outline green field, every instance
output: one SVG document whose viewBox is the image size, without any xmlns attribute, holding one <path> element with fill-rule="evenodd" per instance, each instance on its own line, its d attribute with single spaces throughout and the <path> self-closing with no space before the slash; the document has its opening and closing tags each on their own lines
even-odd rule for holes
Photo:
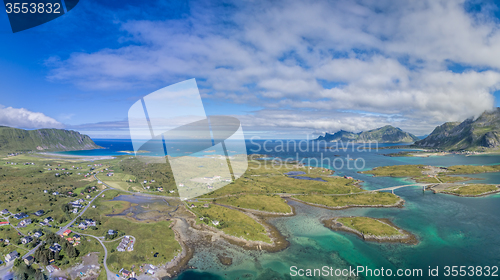
<svg viewBox="0 0 500 280">
<path fill-rule="evenodd" d="M 413 177 L 414 180 L 419 183 L 450 183 L 464 181 L 470 180 L 471 178 L 459 176 L 437 175 L 439 176 L 434 177 L 430 177 L 426 175 L 422 175 L 424 176 L 417 177 Z"/>
<path fill-rule="evenodd" d="M 27 253 L 28 249 L 25 245 L 21 245 L 20 242 L 20 238 L 23 237 L 18 235 L 16 230 L 9 225 L 10 226 L 1 226 L 0 229 L 0 238 L 9 240 L 11 245 L 7 245 L 3 242 L 0 243 L 0 258 L 3 262 L 4 260 L 5 255 L 15 250 L 17 250 L 17 252 L 21 254 L 23 253 Z"/>
<path fill-rule="evenodd" d="M 391 193 L 383 192 L 371 192 L 369 193 L 365 193 L 349 195 L 330 196 L 322 195 L 315 195 L 295 196 L 294 198 L 305 202 L 322 205 L 329 207 L 345 207 L 359 205 L 363 206 L 380 205 L 393 205 L 401 199 L 395 195 Z"/>
<path fill-rule="evenodd" d="M 397 165 L 393 166 L 384 166 L 376 167 L 371 170 L 359 172 L 365 174 L 371 174 L 375 176 L 382 177 L 416 177 L 421 176 L 424 169 L 424 165 Z"/>
<path fill-rule="evenodd" d="M 212 198 L 222 197 L 226 195 L 247 194 L 307 194 L 311 193 L 324 194 L 337 194 L 354 193 L 362 191 L 356 183 L 358 182 L 353 179 L 347 179 L 337 176 L 330 176 L 331 170 L 322 168 L 296 167 L 289 166 L 290 168 L 274 166 L 270 163 L 264 163 L 257 161 L 250 161 L 248 169 L 244 175 L 238 180 L 201 197 Z M 307 176 L 315 178 L 320 178 L 328 182 L 297 179 L 289 177 L 283 174 L 292 171 L 302 171 L 308 174 L 298 176 Z"/>
<path fill-rule="evenodd" d="M 180 252 L 181 248 L 180 244 L 175 239 L 174 233 L 170 228 L 171 221 L 162 221 L 154 223 L 142 223 L 132 222 L 126 219 L 116 218 L 111 218 L 102 225 L 106 228 L 112 228 L 124 232 L 128 235 L 133 235 L 136 239 L 136 243 L 132 252 L 119 252 L 115 250 L 120 241 L 105 243 L 108 250 L 108 254 L 107 264 L 114 272 L 124 268 L 128 270 L 135 264 L 135 271 L 138 272 L 138 267 L 144 263 L 150 263 L 154 265 L 159 265 L 167 263 L 176 255 Z M 159 253 L 155 259 L 154 255 L 157 252 Z"/>
<path fill-rule="evenodd" d="M 204 217 L 206 222 L 209 226 L 213 226 L 220 229 L 226 234 L 252 241 L 263 241 L 267 243 L 271 243 L 271 241 L 267 234 L 264 227 L 253 219 L 241 212 L 236 210 L 229 209 L 225 207 L 212 204 L 207 208 L 202 207 L 203 203 L 193 203 L 198 207 L 190 209 L 199 217 Z M 219 221 L 220 225 L 219 226 L 215 226 L 210 222 L 214 220 Z"/>
<path fill-rule="evenodd" d="M 279 213 L 290 213 L 292 209 L 288 205 L 285 200 L 280 197 L 276 195 L 243 195 L 239 196 L 234 196 L 221 198 L 216 200 L 217 203 L 227 205 L 248 209 L 252 209 L 261 211 Z"/>
<path fill-rule="evenodd" d="M 108 185 L 114 188 L 127 191 L 132 191 L 137 192 L 144 191 L 143 187 L 138 183 L 136 183 L 137 179 L 133 175 L 122 173 L 114 173 L 114 175 L 112 176 L 106 176 L 106 174 L 100 174 L 98 175 L 98 179 L 102 181 Z M 132 180 L 132 182 L 129 181 Z"/>
<path fill-rule="evenodd" d="M 77 173 L 84 173 L 89 172 L 88 162 L 72 162 L 34 157 L 21 156 L 5 158 L 0 165 L 0 176 L 2 179 L 0 182 L 0 208 L 6 208 L 12 213 L 16 213 L 23 212 L 27 213 L 34 222 L 40 221 L 49 216 L 53 217 L 55 221 L 53 224 L 63 224 L 71 219 L 73 214 L 65 213 L 61 207 L 69 202 L 81 198 L 85 198 L 88 193 L 80 195 L 81 190 L 88 186 L 98 186 L 93 178 L 85 178 Z M 37 217 L 31 214 L 39 210 L 44 210 L 45 214 L 41 217 Z M 48 171 L 47 168 L 64 168 L 67 170 L 57 170 Z M 56 178 L 55 173 L 70 172 Z M 34 162 L 36 165 L 21 165 L 25 162 Z M 18 165 L 5 164 L 8 162 L 17 162 Z M 52 195 L 53 192 L 59 192 L 61 195 Z M 82 169 L 73 169 L 79 165 Z M 68 192 L 75 193 L 73 197 Z M 93 191 L 90 195 L 96 195 Z"/>
<path fill-rule="evenodd" d="M 447 174 L 475 174 L 479 173 L 496 172 L 500 172 L 500 165 L 484 165 L 480 166 L 472 165 L 457 165 L 448 167 L 447 168 L 448 171 Z"/>
<path fill-rule="evenodd" d="M 465 185 L 456 187 L 450 187 L 444 190 L 444 191 L 452 193 L 459 195 L 473 195 L 471 196 L 480 195 L 489 192 L 499 190 L 498 186 L 494 185 L 484 184 L 469 184 Z"/>
<path fill-rule="evenodd" d="M 151 220 L 139 221 L 123 216 L 108 217 L 109 214 L 117 214 L 130 207 L 132 204 L 125 201 L 109 201 L 114 197 L 123 193 L 117 190 L 110 190 L 103 193 L 106 197 L 99 197 L 94 202 L 95 208 L 89 208 L 82 217 L 84 219 L 92 219 L 100 223 L 95 230 L 90 228 L 84 230 L 80 230 L 76 228 L 71 229 L 75 231 L 96 236 L 106 236 L 109 229 L 112 229 L 118 232 L 119 236 L 128 235 L 133 235 L 136 239 L 136 243 L 132 252 L 116 252 L 116 246 L 120 243 L 113 242 L 105 243 L 108 249 L 108 266 L 116 272 L 123 267 L 129 270 L 133 264 L 137 273 L 139 266 L 145 262 L 157 265 L 166 263 L 179 253 L 180 245 L 175 238 L 174 232 L 170 227 L 171 221 L 161 221 Z M 155 259 L 154 254 L 159 251 L 159 255 Z"/>
<path fill-rule="evenodd" d="M 382 237 L 387 237 L 399 235 L 403 235 L 395 228 L 379 221 L 379 220 L 373 218 L 365 217 L 344 217 L 342 218 L 337 218 L 337 221 L 341 223 L 345 226 L 351 228 L 360 232 L 364 234 Z"/>
</svg>

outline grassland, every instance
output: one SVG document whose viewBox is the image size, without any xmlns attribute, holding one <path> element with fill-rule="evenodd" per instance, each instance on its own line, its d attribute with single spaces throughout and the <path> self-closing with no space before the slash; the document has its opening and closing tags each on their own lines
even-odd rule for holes
<svg viewBox="0 0 500 280">
<path fill-rule="evenodd" d="M 203 217 L 206 224 L 212 226 L 221 230 L 225 233 L 229 235 L 251 241 L 262 241 L 268 243 L 272 243 L 266 232 L 266 229 L 259 223 L 245 214 L 237 210 L 233 210 L 219 205 L 209 204 L 208 208 L 202 207 L 203 203 L 195 203 L 196 207 L 191 209 L 198 217 Z M 212 221 L 218 221 L 219 225 L 217 226 L 213 225 Z"/>
<path fill-rule="evenodd" d="M 468 184 L 466 185 L 462 185 L 450 187 L 446 188 L 443 192 L 445 192 L 454 194 L 462 196 L 478 196 L 487 193 L 498 191 L 500 190 L 498 186 L 494 185 L 486 184 Z"/>
<path fill-rule="evenodd" d="M 117 189 L 136 192 L 144 191 L 144 189 L 141 184 L 137 183 L 137 180 L 135 176 L 129 174 L 121 173 L 114 173 L 114 175 L 112 176 L 107 176 L 103 174 L 99 175 L 98 178 L 105 183 L 110 186 Z"/>
<path fill-rule="evenodd" d="M 381 192 L 370 192 L 366 193 L 347 195 L 332 196 L 322 195 L 315 195 L 295 196 L 294 198 L 298 200 L 310 203 L 322 205 L 328 207 L 339 208 L 343 208 L 355 206 L 389 206 L 394 205 L 400 201 L 400 198 L 395 195 L 391 193 Z"/>
<path fill-rule="evenodd" d="M 340 218 L 335 219 L 341 223 L 345 226 L 352 229 L 356 230 L 366 235 L 371 235 L 381 237 L 388 237 L 402 235 L 397 229 L 391 226 L 376 219 L 367 217 L 344 217 Z"/>
<path fill-rule="evenodd" d="M 365 174 L 371 174 L 378 177 L 418 177 L 422 175 L 422 171 L 425 171 L 424 165 L 397 165 L 393 166 L 384 166 L 376 167 L 371 170 L 359 172 Z"/>
<path fill-rule="evenodd" d="M 134 251 L 130 252 L 117 252 L 116 248 L 119 242 L 109 242 L 105 243 L 109 253 L 107 262 L 110 269 L 117 271 L 122 268 L 139 272 L 137 268 L 144 263 L 150 263 L 156 265 L 163 264 L 171 260 L 174 256 L 178 254 L 181 248 L 175 237 L 174 231 L 170 228 L 171 221 L 163 220 L 150 220 L 138 221 L 126 216 L 117 216 L 109 217 L 108 214 L 117 214 L 133 205 L 125 201 L 117 201 L 109 200 L 123 193 L 118 190 L 110 190 L 105 192 L 105 197 L 98 197 L 94 202 L 95 208 L 89 208 L 82 217 L 84 219 L 92 219 L 100 222 L 96 229 L 80 230 L 76 228 L 71 229 L 75 231 L 96 236 L 106 236 L 109 229 L 112 229 L 118 232 L 120 236 L 127 235 L 131 235 L 136 238 L 136 242 L 134 246 Z M 154 258 L 156 252 L 160 253 Z M 134 264 L 136 269 L 131 269 Z"/>
<path fill-rule="evenodd" d="M 216 200 L 219 204 L 229 205 L 241 208 L 250 209 L 261 211 L 277 213 L 290 213 L 292 209 L 288 205 L 284 199 L 279 196 L 275 195 L 243 195 L 239 196 L 233 196 L 221 198 Z"/>
<path fill-rule="evenodd" d="M 119 252 L 115 250 L 120 241 L 111 242 L 106 244 L 109 254 L 107 261 L 108 266 L 116 272 L 122 268 L 131 269 L 134 264 L 137 268 L 144 263 L 150 263 L 154 265 L 158 265 L 167 263 L 176 255 L 180 252 L 181 248 L 180 244 L 175 239 L 174 232 L 170 229 L 171 221 L 162 221 L 154 223 L 142 223 L 134 222 L 121 218 L 111 218 L 102 225 L 106 228 L 111 228 L 124 232 L 128 235 L 133 235 L 136 239 L 136 243 L 132 252 Z M 155 253 L 158 253 L 157 257 L 154 257 Z"/>
<path fill-rule="evenodd" d="M 447 167 L 447 174 L 476 174 L 481 173 L 496 172 L 500 172 L 500 165 L 484 165 L 480 166 L 472 165 L 457 165 L 453 166 Z"/>
<path fill-rule="evenodd" d="M 9 241 L 11 245 L 7 245 L 3 242 L 0 243 L 0 257 L 3 262 L 5 254 L 7 254 L 15 250 L 20 254 L 25 253 L 29 250 L 28 249 L 25 245 L 20 245 L 20 240 L 21 236 L 18 235 L 16 230 L 9 225 L 10 226 L 4 226 L 0 227 L 0 238 L 4 239 L 5 240 L 9 240 Z"/>
<path fill-rule="evenodd" d="M 86 187 L 99 187 L 92 178 L 85 178 L 83 175 L 90 171 L 89 163 L 82 161 L 78 162 L 32 157 L 22 155 L 20 156 L 4 158 L 0 164 L 0 202 L 0 208 L 7 208 L 11 213 L 26 212 L 36 223 L 36 219 L 44 220 L 44 217 L 51 216 L 55 220 L 54 224 L 62 224 L 71 219 L 71 215 L 63 211 L 62 206 L 78 198 L 84 198 L 88 193 L 80 196 L 80 192 Z M 41 217 L 30 215 L 39 210 L 44 210 L 45 214 Z M 58 192 L 60 195 L 53 195 L 52 192 Z M 24 165 L 27 161 L 34 164 Z M 59 177 L 55 176 L 57 172 L 61 175 Z M 76 167 L 81 167 L 81 169 L 76 169 Z M 12 165 L 13 162 L 18 165 Z M 53 170 L 56 168 L 60 170 Z"/>
<path fill-rule="evenodd" d="M 169 165 L 167 160 L 165 163 L 146 163 L 141 161 L 134 157 L 126 156 L 122 156 L 119 161 L 115 161 L 109 168 L 114 174 L 113 176 L 99 175 L 99 179 L 114 188 L 115 188 L 127 191 L 138 192 L 168 196 L 178 196 L 177 188 Z M 159 191 L 159 188 L 163 188 L 163 191 Z M 147 185 L 151 188 L 146 189 Z M 147 183 L 143 183 L 143 181 L 147 181 Z M 174 193 L 170 193 L 170 191 L 174 191 Z"/>
<path fill-rule="evenodd" d="M 464 181 L 472 179 L 471 178 L 460 176 L 455 176 L 441 175 L 431 176 L 423 175 L 425 176 L 413 177 L 412 179 L 419 183 L 448 183 L 459 182 Z"/>
<path fill-rule="evenodd" d="M 362 191 L 357 184 L 356 180 L 343 178 L 338 176 L 331 176 L 331 171 L 326 169 L 320 168 L 299 167 L 290 165 L 289 168 L 282 166 L 272 166 L 272 163 L 256 161 L 250 161 L 247 172 L 238 180 L 210 193 L 203 196 L 205 198 L 216 198 L 228 195 L 249 194 L 307 194 L 311 193 L 324 194 L 337 194 L 354 193 Z M 306 180 L 291 178 L 284 174 L 291 171 L 302 171 L 308 173 L 301 176 L 306 176 L 314 178 L 321 178 L 327 182 L 310 180 Z"/>
<path fill-rule="evenodd" d="M 99 189 L 103 189 L 91 176 L 84 178 L 85 174 L 99 171 L 103 173 L 112 172 L 114 166 L 118 166 L 129 157 L 123 156 L 115 159 L 99 160 L 92 162 L 70 158 L 54 158 L 55 156 L 21 154 L 17 156 L 4 158 L 0 164 L 0 209 L 6 208 L 13 213 L 26 212 L 34 222 L 30 225 L 19 229 L 24 233 L 32 232 L 40 227 L 38 222 L 49 216 L 54 217 L 53 228 L 44 227 L 44 230 L 56 231 L 59 225 L 65 224 L 77 214 L 68 214 L 63 209 L 69 202 L 80 198 L 84 199 L 89 193 L 93 198 Z M 170 228 L 170 221 L 148 221 L 140 222 L 127 217 L 110 217 L 106 215 L 119 213 L 131 206 L 127 201 L 108 201 L 121 192 L 118 190 L 109 190 L 103 193 L 104 197 L 97 198 L 94 202 L 95 208 L 89 208 L 81 218 L 90 218 L 99 222 L 96 228 L 82 231 L 75 227 L 69 228 L 74 231 L 97 236 L 106 236 L 108 229 L 113 229 L 122 234 L 128 234 L 136 237 L 136 245 L 133 252 L 114 252 L 109 255 L 108 264 L 117 271 L 122 267 L 129 269 L 134 263 L 137 268 L 145 262 L 151 263 L 156 265 L 165 263 L 172 259 L 179 251 L 181 247 L 174 237 L 174 233 Z M 26 253 L 30 245 L 17 245 L 20 237 L 14 229 L 9 226 L 2 226 L 0 230 L 0 238 L 9 239 L 13 245 L 5 246 L 0 246 L 0 254 L 9 253 L 15 249 L 22 253 Z M 82 243 L 75 248 L 83 254 L 92 251 L 103 252 L 102 246 L 92 238 L 82 238 Z M 77 263 L 79 258 L 69 259 L 62 252 L 60 260 L 55 263 L 63 269 Z M 115 172 L 115 176 L 109 177 L 101 175 L 121 183 L 121 180 L 138 179 L 132 174 Z M 45 215 L 38 217 L 31 214 L 38 210 L 45 210 Z M 81 195 L 85 188 L 95 186 L 96 190 L 90 193 L 86 192 Z M 159 252 L 158 257 L 154 257 L 154 252 Z M 150 168 L 142 171 L 151 173 Z M 11 222 L 18 223 L 15 219 L 11 218 Z M 55 173 L 60 173 L 61 177 L 56 177 Z M 53 195 L 52 192 L 59 192 L 59 195 Z M 26 161 L 33 164 L 25 165 Z"/>
</svg>

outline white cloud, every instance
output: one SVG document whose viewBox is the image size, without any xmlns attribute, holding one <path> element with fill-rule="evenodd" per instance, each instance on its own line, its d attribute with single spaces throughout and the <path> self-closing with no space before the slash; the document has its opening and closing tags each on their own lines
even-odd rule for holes
<svg viewBox="0 0 500 280">
<path fill-rule="evenodd" d="M 192 77 L 197 77 L 204 97 L 243 103 L 268 108 L 277 119 L 267 120 L 267 127 L 299 128 L 308 130 L 367 129 L 388 123 L 401 124 L 416 133 L 428 133 L 441 122 L 461 120 L 493 107 L 494 99 L 491 93 L 500 87 L 500 23 L 486 12 L 472 14 L 465 11 L 464 0 L 392 1 L 365 1 L 361 4 L 350 1 L 297 1 L 236 2 L 232 13 L 219 13 L 193 3 L 192 16 L 184 19 L 163 21 L 130 21 L 121 23 L 122 29 L 128 33 L 126 46 L 116 49 L 105 49 L 92 53 L 75 53 L 65 59 L 50 59 L 47 63 L 53 67 L 49 78 L 54 81 L 72 81 L 87 88 L 124 88 L 171 84 Z M 244 116 L 247 121 L 257 126 L 270 111 L 265 110 L 260 113 Z M 473 67 L 462 73 L 454 73 L 446 69 L 451 62 Z M 346 110 L 353 112 L 349 117 L 327 118 Z M 388 117 L 397 114 L 398 120 Z M 318 114 L 309 114 L 312 109 Z"/>
<path fill-rule="evenodd" d="M 28 129 L 45 128 L 62 128 L 63 124 L 50 117 L 47 116 L 42 113 L 38 112 L 32 112 L 28 110 L 23 108 L 19 108 L 7 107 L 0 105 L 0 125 L 5 126 Z"/>
</svg>

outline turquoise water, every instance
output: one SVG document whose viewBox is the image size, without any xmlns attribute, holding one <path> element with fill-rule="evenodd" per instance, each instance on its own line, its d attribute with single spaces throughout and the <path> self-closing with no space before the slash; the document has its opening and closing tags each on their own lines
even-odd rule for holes
<svg viewBox="0 0 500 280">
<path fill-rule="evenodd" d="M 297 216 L 277 218 L 270 221 L 290 240 L 290 246 L 282 252 L 272 253 L 253 251 L 245 251 L 235 246 L 229 245 L 224 249 L 233 259 L 233 266 L 224 267 L 218 263 L 215 249 L 198 249 L 189 264 L 198 268 L 181 273 L 176 279 L 308 279 L 305 277 L 290 277 L 290 266 L 301 268 L 320 268 L 325 265 L 335 268 L 345 268 L 351 266 L 366 266 L 372 269 L 382 268 L 398 269 L 423 269 L 423 277 L 403 277 L 409 279 L 427 279 L 428 267 L 439 267 L 439 276 L 433 279 L 456 279 L 456 277 L 444 277 L 444 266 L 500 266 L 500 194 L 478 198 L 466 198 L 424 192 L 418 187 L 405 187 L 394 192 L 406 200 L 405 208 L 360 208 L 335 211 L 313 207 L 294 202 L 297 212 Z M 304 159 L 312 165 L 326 167 L 336 170 L 336 174 L 350 176 L 364 181 L 363 186 L 367 189 L 375 189 L 405 184 L 411 181 L 394 178 L 379 178 L 357 173 L 359 169 L 351 168 L 355 161 L 364 170 L 377 166 L 404 164 L 425 164 L 443 166 L 462 164 L 471 164 L 484 165 L 500 163 L 500 156 L 468 156 L 454 155 L 424 158 L 408 157 L 387 157 L 382 154 L 400 151 L 387 149 L 367 151 L 351 150 L 330 152 L 320 151 L 303 152 L 291 150 L 256 151 L 258 145 L 249 143 L 249 152 L 265 154 L 271 157 Z M 364 215 L 372 217 L 389 218 L 398 226 L 415 234 L 419 241 L 419 245 L 389 244 L 381 244 L 373 242 L 366 242 L 351 234 L 332 231 L 323 227 L 319 220 L 328 216 Z M 481 182 L 490 183 L 500 183 L 500 173 L 489 173 L 469 176 L 476 178 L 482 178 Z M 311 277 L 309 279 L 349 279 L 346 277 Z M 389 279 L 397 277 L 364 277 L 361 274 L 360 279 Z M 277 143 L 271 144 L 267 147 L 276 147 Z M 467 279 L 480 277 L 457 277 Z M 316 164 L 312 158 L 320 159 Z"/>
</svg>

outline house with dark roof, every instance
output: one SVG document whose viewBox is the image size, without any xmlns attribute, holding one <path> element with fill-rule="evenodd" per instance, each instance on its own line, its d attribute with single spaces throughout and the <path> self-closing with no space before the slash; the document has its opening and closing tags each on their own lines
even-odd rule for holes
<svg viewBox="0 0 500 280">
<path fill-rule="evenodd" d="M 39 210 L 34 213 L 36 216 L 42 216 L 44 214 L 44 210 Z"/>
<path fill-rule="evenodd" d="M 5 215 L 10 214 L 10 212 L 6 209 L 5 209 L 1 211 L 0 214 Z"/>
<path fill-rule="evenodd" d="M 19 223 L 19 226 L 24 227 L 32 223 L 32 220 L 30 219 L 26 219 L 22 221 Z"/>
<path fill-rule="evenodd" d="M 53 244 L 53 245 L 49 247 L 50 251 L 54 252 L 58 252 L 61 251 L 62 247 L 60 244 L 56 243 Z"/>
<path fill-rule="evenodd" d="M 9 262 L 17 258 L 18 258 L 19 254 L 17 251 L 14 251 L 6 255 L 5 256 L 5 261 L 8 262 Z"/>
<path fill-rule="evenodd" d="M 24 261 L 26 265 L 30 266 L 32 263 L 33 265 L 34 259 L 32 256 L 29 256 L 25 258 Z"/>
<path fill-rule="evenodd" d="M 30 236 L 26 236 L 22 238 L 21 239 L 22 244 L 27 244 L 33 241 L 33 238 Z"/>
<path fill-rule="evenodd" d="M 22 212 L 17 214 L 16 215 L 15 213 L 14 218 L 18 220 L 20 219 L 27 218 L 28 216 L 26 213 Z"/>
</svg>

